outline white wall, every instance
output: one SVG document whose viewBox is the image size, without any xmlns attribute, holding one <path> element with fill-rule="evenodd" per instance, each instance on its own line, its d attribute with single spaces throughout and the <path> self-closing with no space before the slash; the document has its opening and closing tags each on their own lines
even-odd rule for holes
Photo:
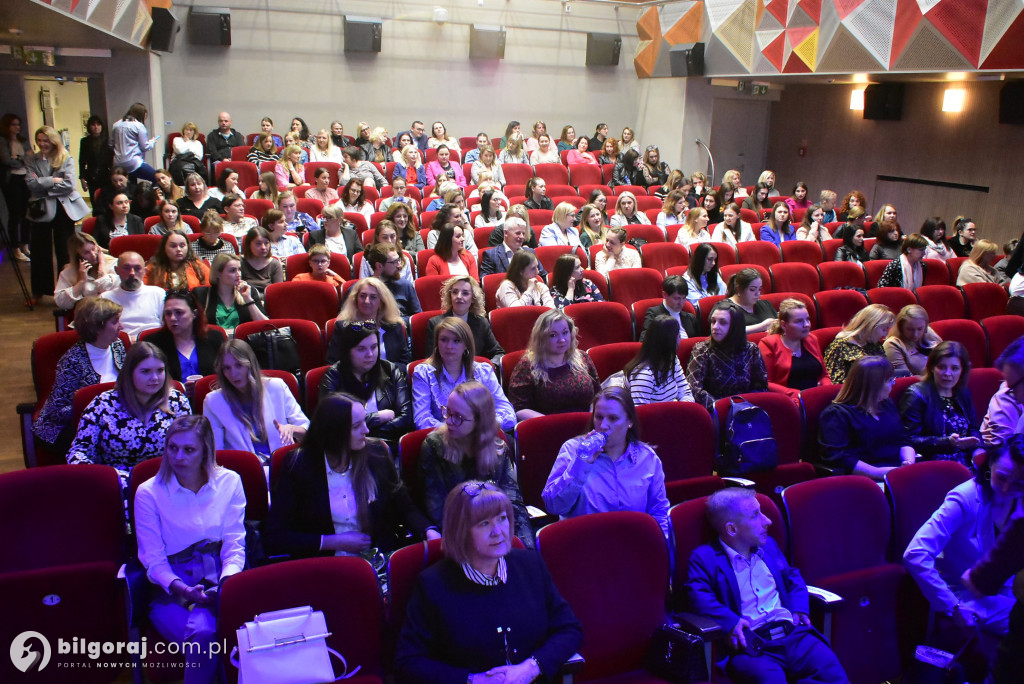
<svg viewBox="0 0 1024 684">
<path fill-rule="evenodd" d="M 224 48 L 190 46 L 183 31 L 174 53 L 161 58 L 165 119 L 174 122 L 167 134 L 191 119 L 205 132 L 215 127 L 218 112 L 227 108 L 242 133 L 258 131 L 261 116 L 271 115 L 278 131 L 287 129 L 292 116 L 302 116 L 314 130 L 339 118 L 351 135 L 358 120 L 387 127 L 393 134 L 405 129 L 413 119 L 443 120 L 452 136 L 472 136 L 482 129 L 494 137 L 502 134 L 509 119 L 521 120 L 526 131 L 535 119 L 543 119 L 554 133 L 568 122 L 589 135 L 598 121 L 608 122 L 614 135 L 627 125 L 637 128 L 641 142 L 647 138 L 637 119 L 642 87 L 631 64 L 636 45 L 636 9 L 573 2 L 571 15 L 564 14 L 562 4 L 551 0 L 518 0 L 514 4 L 497 0 L 454 0 L 442 5 L 449 10 L 449 23 L 440 26 L 430 21 L 435 1 L 344 2 L 345 14 L 384 17 L 381 54 L 344 54 L 341 3 L 325 0 L 304 3 L 302 11 L 273 11 L 261 0 L 237 0 L 231 5 L 232 47 Z M 499 61 L 468 60 L 469 23 L 507 26 L 505 58 Z M 586 31 L 622 34 L 623 43 L 618 67 L 585 67 Z M 187 7 L 175 3 L 175 13 L 186 24 Z"/>
</svg>

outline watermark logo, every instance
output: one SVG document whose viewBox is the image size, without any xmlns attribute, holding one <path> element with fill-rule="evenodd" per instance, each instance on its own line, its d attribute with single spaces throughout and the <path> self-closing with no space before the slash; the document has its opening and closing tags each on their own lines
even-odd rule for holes
<svg viewBox="0 0 1024 684">
<path fill-rule="evenodd" d="M 47 639 L 40 633 L 33 631 L 25 631 L 18 635 L 13 641 L 10 648 L 10 656 L 15 667 L 23 673 L 40 671 L 44 669 L 51 659 L 51 648 Z"/>
</svg>

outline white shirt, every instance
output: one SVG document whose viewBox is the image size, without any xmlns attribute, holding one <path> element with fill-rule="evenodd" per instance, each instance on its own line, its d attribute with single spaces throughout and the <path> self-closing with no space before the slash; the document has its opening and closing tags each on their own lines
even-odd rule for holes
<svg viewBox="0 0 1024 684">
<path fill-rule="evenodd" d="M 1009 289 L 1009 294 L 1012 296 L 1024 296 L 1024 275 L 1019 272 L 1014 275 L 1010 282 Z"/>
<path fill-rule="evenodd" d="M 110 348 L 99 348 L 87 342 L 85 345 L 92 367 L 100 376 L 100 383 L 117 381 L 118 371 L 113 360 L 113 355 Z"/>
<path fill-rule="evenodd" d="M 351 478 L 351 467 L 342 473 L 333 470 L 325 459 L 331 516 L 335 534 L 340 534 L 348 532 L 360 532 L 361 530 L 358 520 L 358 505 L 353 484 Z M 338 549 L 334 555 L 339 556 L 354 555 Z"/>
<path fill-rule="evenodd" d="M 245 561 L 245 529 L 243 524 L 246 500 L 240 476 L 234 471 L 218 467 L 212 478 L 195 493 L 180 486 L 176 477 L 172 474 L 167 483 L 161 483 L 158 476 L 143 483 L 136 492 L 135 509 L 139 556 L 151 581 L 167 591 L 171 583 L 178 578 L 168 561 L 168 556 L 176 554 L 199 542 L 210 540 L 221 541 L 221 579 L 242 571 Z"/>
<path fill-rule="evenodd" d="M 133 343 L 137 338 L 139 333 L 145 330 L 162 327 L 161 320 L 166 293 L 161 287 L 146 285 L 142 285 L 139 290 L 132 292 L 119 288 L 105 292 L 100 296 L 120 304 L 123 308 L 120 320 L 124 331 L 128 333 Z"/>
</svg>

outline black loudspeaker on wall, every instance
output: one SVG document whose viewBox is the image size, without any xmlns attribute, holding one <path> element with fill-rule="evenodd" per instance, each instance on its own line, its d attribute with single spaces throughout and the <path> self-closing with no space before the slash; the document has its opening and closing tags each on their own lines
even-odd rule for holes
<svg viewBox="0 0 1024 684">
<path fill-rule="evenodd" d="M 669 53 L 670 68 L 671 76 L 675 77 L 704 76 L 704 43 L 698 42 L 690 44 L 681 44 L 671 47 Z"/>
<path fill-rule="evenodd" d="M 886 120 L 901 121 L 905 89 L 904 83 L 885 83 L 883 84 L 871 84 L 866 87 L 864 93 L 864 102 L 863 119 L 870 120 Z"/>
<path fill-rule="evenodd" d="M 622 39 L 618 34 L 597 33 L 588 33 L 586 56 L 586 66 L 614 66 L 619 64 Z"/>
<path fill-rule="evenodd" d="M 171 53 L 174 49 L 175 40 L 180 29 L 179 23 L 172 13 L 165 8 L 156 7 L 152 8 L 152 25 L 150 30 L 149 41 L 151 50 Z"/>
<path fill-rule="evenodd" d="M 193 45 L 224 46 L 230 46 L 232 39 L 230 10 L 226 8 L 212 7 L 194 7 L 190 9 L 188 21 L 188 29 L 189 43 Z"/>
<path fill-rule="evenodd" d="M 499 27 L 470 26 L 470 45 L 469 58 L 473 60 L 504 59 L 506 35 L 505 29 Z"/>
<path fill-rule="evenodd" d="M 1024 81 L 1009 81 L 1002 86 L 1000 93 L 999 123 L 1004 124 L 1024 125 Z"/>
<path fill-rule="evenodd" d="M 378 18 L 364 17 L 344 17 L 344 52 L 349 53 L 357 52 L 368 53 L 381 53 L 382 33 L 382 20 Z"/>
</svg>

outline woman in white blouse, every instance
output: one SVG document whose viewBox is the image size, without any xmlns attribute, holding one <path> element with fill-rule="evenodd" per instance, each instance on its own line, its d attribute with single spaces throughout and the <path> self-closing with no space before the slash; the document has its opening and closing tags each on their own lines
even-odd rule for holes
<svg viewBox="0 0 1024 684">
<path fill-rule="evenodd" d="M 726 294 L 726 285 L 720 274 L 717 261 L 718 257 L 717 249 L 708 241 L 697 245 L 692 254 L 687 271 L 684 275 L 688 290 L 687 299 L 694 307 L 700 299 L 709 296 Z"/>
<path fill-rule="evenodd" d="M 538 138 L 538 149 L 534 151 L 530 154 L 530 163 L 534 166 L 543 163 L 561 163 L 560 153 L 555 144 L 553 144 L 550 137 L 547 133 L 543 133 Z"/>
<path fill-rule="evenodd" d="M 497 307 L 534 306 L 543 306 L 549 308 L 555 308 L 554 300 L 547 286 L 536 279 L 539 272 L 539 262 L 534 252 L 522 249 L 513 255 L 505 280 L 503 280 L 496 293 Z"/>
<path fill-rule="evenodd" d="M 604 247 L 597 255 L 595 259 L 595 269 L 606 276 L 611 270 L 630 268 L 640 268 L 642 264 L 638 250 L 626 248 L 627 234 L 625 228 L 617 227 L 607 230 Z"/>
<path fill-rule="evenodd" d="M 196 644 L 201 648 L 186 648 L 186 681 L 190 683 L 214 683 L 217 679 L 219 657 L 209 654 L 216 635 L 219 588 L 224 579 L 243 570 L 245 563 L 245 529 L 243 523 L 246 501 L 240 474 L 216 465 L 214 436 L 209 419 L 199 416 L 180 416 L 167 428 L 166 443 L 157 476 L 139 485 L 135 498 L 135 512 L 139 557 L 151 582 L 159 588 L 151 604 L 150 619 L 157 631 L 168 641 Z"/>
<path fill-rule="evenodd" d="M 315 140 L 315 144 L 309 150 L 309 161 L 314 163 L 321 162 L 331 162 L 343 164 L 342 150 L 333 144 L 330 134 L 326 129 L 320 129 L 317 134 Z"/>
<path fill-rule="evenodd" d="M 478 159 L 473 162 L 470 175 L 473 183 L 479 185 L 481 181 L 481 174 L 489 171 L 492 175 L 491 180 L 500 187 L 504 186 L 506 182 L 501 166 L 497 162 L 494 148 L 488 144 L 480 151 Z"/>
<path fill-rule="evenodd" d="M 723 210 L 723 221 L 716 225 L 712 233 L 711 242 L 723 242 L 735 246 L 740 242 L 754 241 L 757 237 L 753 234 L 752 225 L 741 220 L 740 207 L 734 202 L 725 206 Z"/>
<path fill-rule="evenodd" d="M 687 216 L 686 222 L 679 231 L 676 238 L 676 243 L 681 244 L 689 248 L 694 245 L 699 243 L 711 241 L 711 237 L 707 229 L 709 219 L 708 212 L 702 207 L 696 207 L 691 209 Z"/>
<path fill-rule="evenodd" d="M 610 221 L 611 226 L 619 227 L 631 224 L 641 224 L 648 225 L 651 223 L 648 217 L 644 213 L 637 210 L 637 201 L 635 196 L 632 192 L 626 191 L 617 196 L 615 207 L 615 212 Z"/>
<path fill-rule="evenodd" d="M 575 247 L 581 245 L 579 232 L 573 225 L 576 213 L 575 206 L 567 202 L 562 202 L 554 208 L 552 219 L 552 223 L 542 229 L 538 242 L 539 246 L 564 245 Z"/>
<path fill-rule="evenodd" d="M 175 157 L 184 156 L 190 152 L 195 156 L 197 160 L 202 160 L 205 153 L 202 142 L 198 138 L 199 133 L 196 125 L 191 122 L 187 122 L 182 128 L 180 137 L 174 139 L 172 143 L 173 152 Z"/>
</svg>

